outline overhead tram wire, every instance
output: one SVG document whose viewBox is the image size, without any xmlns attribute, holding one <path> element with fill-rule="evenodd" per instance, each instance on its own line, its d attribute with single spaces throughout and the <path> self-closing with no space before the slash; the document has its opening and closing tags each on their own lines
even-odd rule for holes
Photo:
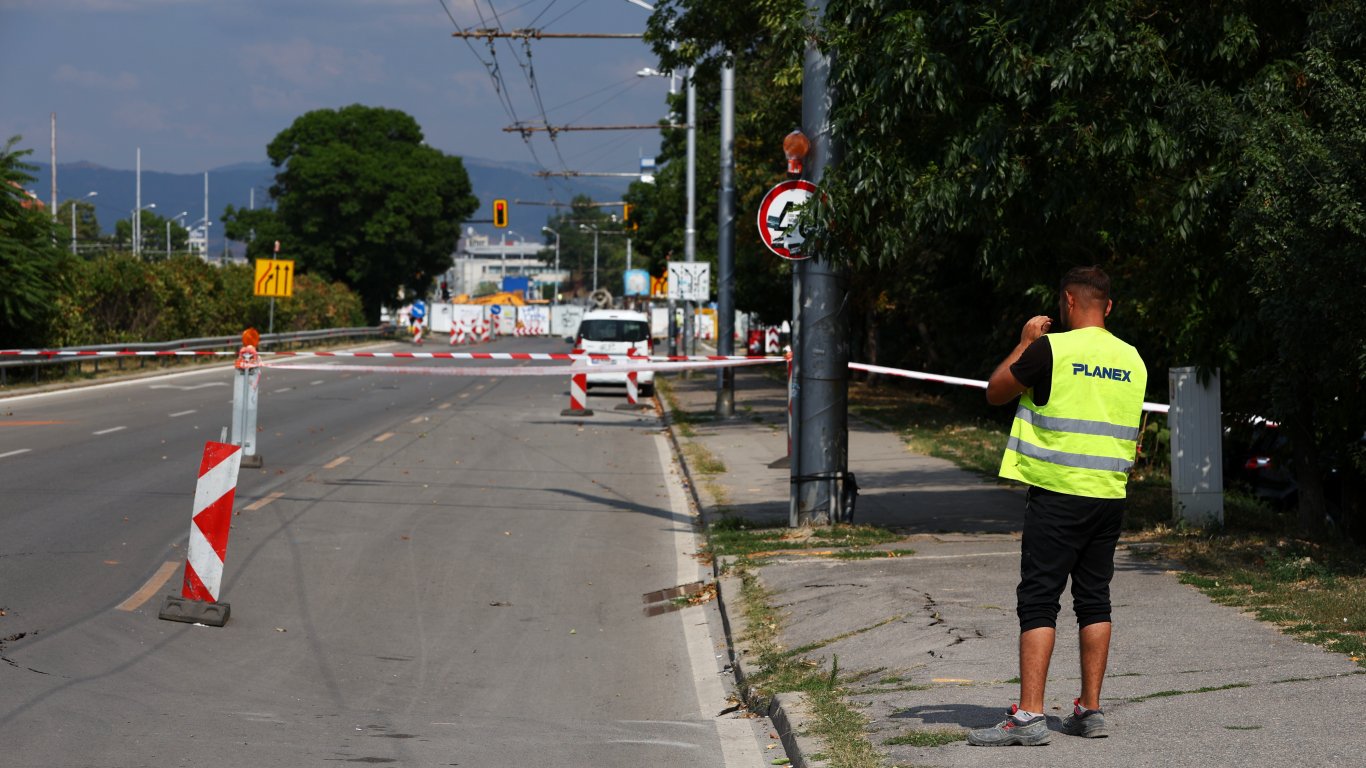
<svg viewBox="0 0 1366 768">
<path fill-rule="evenodd" d="M 455 18 L 448 6 L 446 0 L 438 0 L 453 26 L 461 35 L 467 46 L 475 57 L 485 68 L 490 75 L 495 92 L 499 96 L 499 101 L 508 117 L 515 122 L 520 122 L 502 79 L 496 58 L 496 53 L 490 40 L 491 61 L 485 61 L 468 37 L 464 36 L 467 31 Z M 528 137 L 523 136 L 523 141 L 536 166 L 543 171 L 548 171 L 546 164 L 540 159 Z M 554 197 L 554 184 L 547 178 L 546 183 L 547 192 Z M 486 25 L 482 12 L 476 5 L 476 11 L 480 13 L 481 22 Z"/>
<path fill-rule="evenodd" d="M 530 38 L 523 38 L 523 46 L 525 53 L 525 62 L 518 56 L 516 48 L 510 39 L 505 38 L 509 48 L 522 71 L 544 124 L 549 125 L 549 120 L 536 79 L 532 62 L 531 43 Z M 551 143 L 557 157 L 563 169 L 568 168 L 554 135 L 550 135 Z M 499 31 L 505 31 L 499 14 L 493 4 L 492 0 L 486 0 Z M 479 6 L 477 0 L 474 5 Z"/>
</svg>

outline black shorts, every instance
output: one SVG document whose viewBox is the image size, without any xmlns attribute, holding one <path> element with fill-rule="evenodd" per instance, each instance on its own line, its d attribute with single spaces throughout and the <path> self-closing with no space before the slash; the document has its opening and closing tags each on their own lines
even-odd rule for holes
<svg viewBox="0 0 1366 768">
<path fill-rule="evenodd" d="M 1017 614 L 1022 632 L 1041 627 L 1055 627 L 1060 608 L 1059 599 L 1069 577 L 1072 581 L 1073 606 L 1079 626 L 1111 621 L 1110 584 L 1114 570 L 1114 550 L 1120 535 L 1125 499 L 1102 499 L 1064 494 L 1031 486 L 1026 494 L 1026 510 L 1021 549 L 1021 578 L 1017 591 Z"/>
</svg>

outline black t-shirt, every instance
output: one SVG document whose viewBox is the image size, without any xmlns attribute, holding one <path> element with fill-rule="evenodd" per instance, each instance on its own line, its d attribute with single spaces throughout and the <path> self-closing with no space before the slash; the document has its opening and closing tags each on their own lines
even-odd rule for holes
<svg viewBox="0 0 1366 768">
<path fill-rule="evenodd" d="M 1032 390 L 1031 399 L 1038 406 L 1046 405 L 1051 393 L 1051 380 L 1053 361 L 1051 346 L 1045 334 L 1030 344 L 1015 363 L 1010 366 L 1010 372 L 1023 385 Z"/>
</svg>

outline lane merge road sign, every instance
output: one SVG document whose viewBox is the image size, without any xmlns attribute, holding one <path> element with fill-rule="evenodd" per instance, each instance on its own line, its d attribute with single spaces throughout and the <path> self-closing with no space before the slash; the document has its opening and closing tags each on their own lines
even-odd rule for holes
<svg viewBox="0 0 1366 768">
<path fill-rule="evenodd" d="M 262 259 L 257 259 L 255 263 L 254 296 L 283 297 L 292 297 L 293 292 L 294 260 Z"/>
<path fill-rule="evenodd" d="M 815 185 L 805 180 L 790 180 L 779 183 L 767 193 L 760 206 L 758 214 L 758 226 L 761 238 L 767 247 L 782 258 L 793 260 L 809 258 L 810 254 L 803 253 L 803 245 L 806 238 L 796 223 L 803 208 L 816 191 Z"/>
<path fill-rule="evenodd" d="M 670 299 L 699 302 L 710 302 L 710 262 L 686 262 L 668 261 L 667 266 L 667 297 Z"/>
</svg>

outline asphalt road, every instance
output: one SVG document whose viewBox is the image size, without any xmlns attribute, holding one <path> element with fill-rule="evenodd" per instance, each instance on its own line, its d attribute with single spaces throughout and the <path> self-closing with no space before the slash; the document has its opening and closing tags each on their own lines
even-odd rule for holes
<svg viewBox="0 0 1366 768">
<path fill-rule="evenodd" d="M 262 381 L 259 443 L 265 466 L 241 472 L 221 599 L 233 607 L 227 627 L 212 628 L 157 620 L 162 596 L 179 591 L 199 454 L 230 420 L 232 370 L 218 369 L 0 401 L 0 732 L 0 766 L 298 766 L 355 763 L 434 766 L 758 764 L 765 722 L 716 716 L 728 706 L 720 671 L 723 642 L 714 605 L 645 617 L 641 594 L 707 576 L 690 556 L 696 545 L 657 417 L 616 411 L 594 389 L 595 418 L 564 419 L 567 384 L 561 377 L 487 378 L 269 370 Z M 544 340 L 505 340 L 493 349 L 546 349 Z"/>
</svg>

